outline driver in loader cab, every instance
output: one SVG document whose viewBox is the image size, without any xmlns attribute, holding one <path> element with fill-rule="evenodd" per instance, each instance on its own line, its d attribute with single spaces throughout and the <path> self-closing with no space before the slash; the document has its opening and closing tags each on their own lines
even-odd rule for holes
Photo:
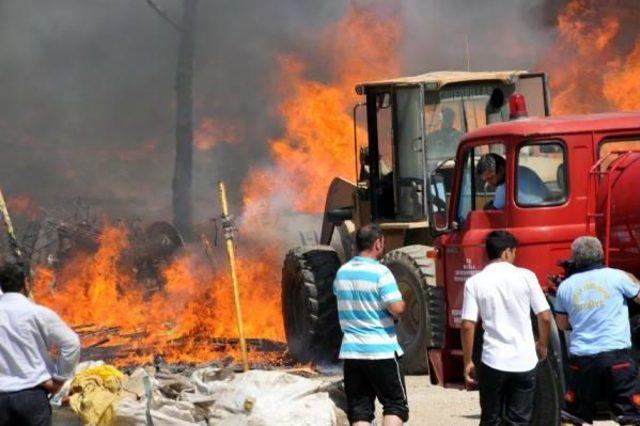
<svg viewBox="0 0 640 426">
<path fill-rule="evenodd" d="M 494 199 L 484 206 L 485 211 L 495 209 L 499 210 L 505 208 L 505 178 L 506 162 L 503 157 L 495 153 L 489 153 L 484 155 L 479 159 L 476 167 L 476 171 L 478 175 L 486 185 L 495 186 L 495 192 Z M 532 170 L 524 166 L 519 166 L 517 171 L 518 195 L 518 200 L 526 204 L 538 205 L 544 203 L 551 195 L 548 189 L 544 184 L 540 177 Z"/>
<path fill-rule="evenodd" d="M 442 118 L 440 129 L 431 133 L 431 138 L 438 143 L 446 146 L 457 145 L 464 133 L 454 127 L 454 123 L 456 116 L 455 112 L 450 107 L 443 107 L 441 113 Z"/>
</svg>

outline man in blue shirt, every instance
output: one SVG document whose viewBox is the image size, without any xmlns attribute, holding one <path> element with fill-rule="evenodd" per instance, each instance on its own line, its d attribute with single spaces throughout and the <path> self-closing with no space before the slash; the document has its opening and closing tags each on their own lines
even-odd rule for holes
<svg viewBox="0 0 640 426">
<path fill-rule="evenodd" d="M 482 156 L 478 161 L 476 168 L 477 175 L 487 184 L 495 187 L 495 192 L 494 199 L 485 206 L 485 209 L 503 209 L 506 203 L 505 184 L 505 167 L 506 163 L 503 157 L 494 153 L 490 153 Z M 518 203 L 526 205 L 539 205 L 544 203 L 551 194 L 541 179 L 534 171 L 524 166 L 518 166 L 517 177 L 518 190 L 517 195 Z"/>
<path fill-rule="evenodd" d="M 603 254 L 602 246 L 597 238 L 585 236 L 574 240 L 571 249 L 576 272 L 560 284 L 555 302 L 556 320 L 559 330 L 571 330 L 568 389 L 565 395 L 565 419 L 578 424 L 593 421 L 596 400 L 607 399 L 620 424 L 640 424 L 640 388 L 637 383 L 638 369 L 630 353 L 631 341 L 628 307 L 628 299 L 640 303 L 640 287 L 632 276 L 620 270 L 602 266 Z"/>
<path fill-rule="evenodd" d="M 344 382 L 347 399 L 349 423 L 360 426 L 369 425 L 374 419 L 374 403 L 377 396 L 383 406 L 383 426 L 399 426 L 408 420 L 408 406 L 403 376 L 398 360 L 403 353 L 397 341 L 394 320 L 404 312 L 405 306 L 396 282 L 390 270 L 378 261 L 384 252 L 384 241 L 381 228 L 374 224 L 368 224 L 359 229 L 356 234 L 356 244 L 359 254 L 344 265 L 338 270 L 334 283 L 334 290 L 337 300 L 340 325 L 344 334 L 339 357 L 344 360 Z"/>
</svg>

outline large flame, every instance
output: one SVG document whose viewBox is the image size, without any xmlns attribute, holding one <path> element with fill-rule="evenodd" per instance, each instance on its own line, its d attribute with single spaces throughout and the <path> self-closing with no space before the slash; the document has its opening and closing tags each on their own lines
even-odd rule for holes
<svg viewBox="0 0 640 426">
<path fill-rule="evenodd" d="M 118 362 L 148 361 L 152 355 L 163 355 L 169 362 L 186 361 L 206 361 L 220 356 L 221 348 L 208 338 L 236 338 L 237 334 L 230 279 L 225 263 L 221 263 L 215 271 L 202 259 L 186 254 L 178 258 L 162 271 L 166 283 L 162 289 L 152 293 L 129 272 L 118 265 L 119 254 L 128 247 L 128 235 L 122 226 L 105 227 L 100 237 L 98 252 L 91 254 L 79 254 L 57 274 L 41 266 L 36 273 L 34 297 L 37 302 L 53 307 L 67 322 L 76 327 L 83 327 L 102 337 L 111 339 L 101 347 L 126 346 L 128 357 L 114 349 L 113 355 L 118 355 Z M 261 258 L 239 259 L 238 266 L 242 300 L 246 308 L 243 314 L 246 335 L 281 341 L 283 334 L 273 277 L 272 264 L 277 261 L 264 254 Z M 118 329 L 108 333 L 96 332 L 111 327 Z"/>
<path fill-rule="evenodd" d="M 332 179 L 337 176 L 355 179 L 352 108 L 360 100 L 354 90 L 356 83 L 367 80 L 384 78 L 398 74 L 400 30 L 398 17 L 393 12 L 382 15 L 376 7 L 362 8 L 351 4 L 344 18 L 326 29 L 319 56 L 330 58 L 335 67 L 330 73 L 329 81 L 322 81 L 308 77 L 308 71 L 302 59 L 294 56 L 284 56 L 279 59 L 281 74 L 287 77 L 278 84 L 280 93 L 289 93 L 279 105 L 279 113 L 284 118 L 284 136 L 270 141 L 270 149 L 275 168 L 254 170 L 244 186 L 245 202 L 249 204 L 257 198 L 264 201 L 285 193 L 293 208 L 298 212 L 317 213 L 322 211 L 328 186 Z M 364 129 L 359 128 L 359 141 L 364 141 Z M 269 193 L 264 194 L 266 181 Z M 255 187 L 254 182 L 263 182 Z"/>
<path fill-rule="evenodd" d="M 622 110 L 636 110 L 640 108 L 640 40 L 636 30 L 640 12 L 635 1 L 618 0 L 609 2 L 599 2 L 588 0 L 571 0 L 561 11 L 556 21 L 558 37 L 548 54 L 540 63 L 540 67 L 550 73 L 551 86 L 553 98 L 553 109 L 555 114 L 582 113 Z"/>
<path fill-rule="evenodd" d="M 310 78 L 305 59 L 291 55 L 279 58 L 280 74 L 275 86 L 282 100 L 276 108 L 284 124 L 283 136 L 269 141 L 273 165 L 253 170 L 243 184 L 242 242 L 239 249 L 238 266 L 245 330 L 247 337 L 284 341 L 280 302 L 280 269 L 285 247 L 276 224 L 276 218 L 292 211 L 317 212 L 322 209 L 327 187 L 334 176 L 354 177 L 352 107 L 358 100 L 353 88 L 359 81 L 397 74 L 397 45 L 400 37 L 397 15 L 381 15 L 377 5 L 358 7 L 351 5 L 341 20 L 327 28 L 321 37 L 320 53 L 332 61 L 323 80 Z M 118 264 L 118 257 L 129 245 L 126 229 L 111 225 L 101 233 L 98 252 L 90 254 L 79 253 L 58 274 L 43 266 L 37 270 L 34 295 L 37 302 L 50 306 L 72 325 L 89 329 L 115 327 L 117 331 L 100 334 L 98 339 L 110 338 L 100 347 L 119 349 L 120 362 L 149 361 L 152 355 L 159 354 L 169 361 L 205 361 L 222 356 L 215 338 L 236 338 L 237 332 L 227 263 L 219 260 L 212 266 L 205 257 L 186 254 L 177 259 L 162 272 L 166 283 L 162 289 L 152 292 Z M 211 149 L 219 139 L 237 140 L 235 127 L 206 119 L 196 131 L 197 149 Z M 236 349 L 223 348 L 225 354 L 236 355 Z M 85 346 L 96 343 L 87 338 Z M 363 128 L 360 137 L 364 141 Z"/>
</svg>

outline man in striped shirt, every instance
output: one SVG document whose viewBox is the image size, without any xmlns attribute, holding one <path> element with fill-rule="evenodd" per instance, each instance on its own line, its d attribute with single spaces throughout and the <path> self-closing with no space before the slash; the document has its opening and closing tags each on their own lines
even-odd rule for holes
<svg viewBox="0 0 640 426">
<path fill-rule="evenodd" d="M 348 406 L 348 416 L 351 424 L 361 426 L 370 424 L 374 419 L 374 403 L 376 396 L 383 406 L 383 426 L 401 425 L 408 420 L 408 406 L 404 382 L 404 377 L 399 364 L 399 358 L 403 353 L 397 341 L 394 322 L 404 312 L 405 306 L 395 280 L 390 270 L 378 261 L 384 252 L 384 240 L 381 228 L 375 224 L 368 224 L 359 229 L 356 234 L 356 244 L 359 254 L 344 265 L 338 270 L 334 283 L 334 292 L 337 298 L 340 325 L 344 335 L 340 352 L 340 359 L 344 360 L 344 380 Z"/>
</svg>

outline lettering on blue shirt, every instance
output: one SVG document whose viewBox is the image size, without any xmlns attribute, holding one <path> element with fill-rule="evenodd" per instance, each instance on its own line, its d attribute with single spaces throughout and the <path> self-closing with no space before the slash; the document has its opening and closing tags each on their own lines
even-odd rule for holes
<svg viewBox="0 0 640 426">
<path fill-rule="evenodd" d="M 640 291 L 640 287 L 623 271 L 611 268 L 600 268 L 574 274 L 562 282 L 558 290 L 555 303 L 555 309 L 557 313 L 566 314 L 572 329 L 570 340 L 570 353 L 577 356 L 592 355 L 602 352 L 627 348 L 631 346 L 631 338 L 627 300 L 636 297 Z"/>
</svg>

